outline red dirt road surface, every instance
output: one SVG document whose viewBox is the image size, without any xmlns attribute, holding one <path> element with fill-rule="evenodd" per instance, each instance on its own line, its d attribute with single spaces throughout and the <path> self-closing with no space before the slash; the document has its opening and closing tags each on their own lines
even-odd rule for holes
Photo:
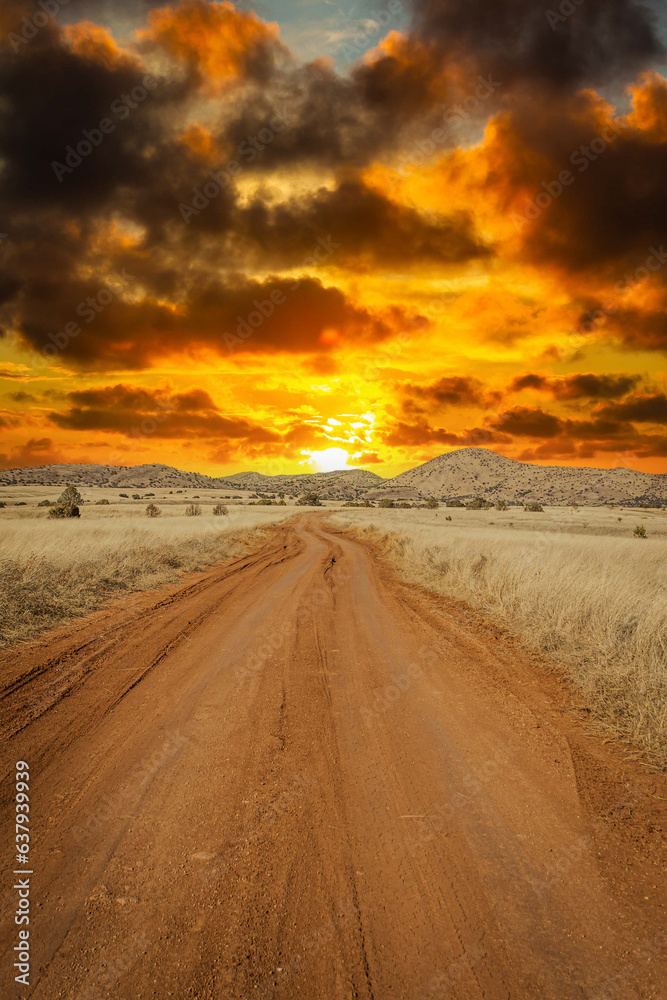
<svg viewBox="0 0 667 1000">
<path fill-rule="evenodd" d="M 366 546 L 329 528 L 319 515 L 305 515 L 268 534 L 261 549 L 159 593 L 135 595 L 40 642 L 2 654 L 3 785 L 2 816 L 4 870 L 2 939 L 4 996 L 52 1000 L 164 998 L 321 1000 L 473 1000 L 642 1000 L 667 996 L 667 936 L 664 855 L 665 779 L 589 732 L 565 706 L 561 681 L 535 664 L 523 649 L 463 606 L 405 584 Z M 31 776 L 31 988 L 12 982 L 16 892 L 12 891 L 14 763 L 27 760 Z"/>
</svg>

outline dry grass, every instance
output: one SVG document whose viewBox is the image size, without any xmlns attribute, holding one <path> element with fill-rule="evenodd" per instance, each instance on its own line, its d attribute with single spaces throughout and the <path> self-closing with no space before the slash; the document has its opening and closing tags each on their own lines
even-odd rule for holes
<svg viewBox="0 0 667 1000">
<path fill-rule="evenodd" d="M 667 674 L 667 518 L 666 514 L 586 508 L 573 516 L 563 508 L 543 515 L 512 511 L 462 512 L 442 509 L 436 513 L 421 511 L 356 511 L 337 515 L 337 520 L 375 537 L 407 579 L 464 600 L 565 666 L 581 689 L 598 719 L 663 759 L 667 757 L 667 715 L 665 697 Z M 645 523 L 649 536 L 645 541 L 631 537 L 636 523 Z M 453 522 L 443 521 L 449 513 Z"/>
<path fill-rule="evenodd" d="M 104 516 L 105 507 L 86 507 L 80 520 L 51 521 L 46 517 L 3 517 L 0 523 L 2 558 L 0 562 L 0 646 L 31 638 L 48 628 L 93 610 L 115 595 L 156 587 L 175 580 L 183 573 L 198 570 L 241 552 L 250 541 L 257 541 L 257 532 L 287 516 L 285 508 L 234 508 L 227 517 L 200 517 L 172 516 L 159 518 Z"/>
</svg>

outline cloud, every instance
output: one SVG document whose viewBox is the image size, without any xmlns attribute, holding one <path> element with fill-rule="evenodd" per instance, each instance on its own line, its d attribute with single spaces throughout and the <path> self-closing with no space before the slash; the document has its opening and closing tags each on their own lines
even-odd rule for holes
<svg viewBox="0 0 667 1000">
<path fill-rule="evenodd" d="M 138 34 L 145 52 L 162 51 L 184 67 L 196 80 L 199 86 L 222 85 L 238 79 L 264 82 L 273 74 L 278 58 L 286 55 L 287 51 L 280 41 L 278 24 L 262 21 L 255 13 L 237 10 L 232 3 L 208 0 L 185 0 L 176 6 L 165 7 L 150 11 L 147 28 Z"/>
<path fill-rule="evenodd" d="M 323 188 L 311 195 L 281 203 L 271 209 L 257 200 L 246 217 L 252 239 L 264 255 L 278 254 L 281 261 L 295 263 L 312 250 L 323 237 L 334 241 L 335 247 L 330 259 L 331 265 L 352 267 L 361 263 L 374 267 L 409 269 L 431 265 L 449 265 L 492 256 L 491 246 L 476 234 L 470 215 L 463 211 L 447 216 L 421 212 L 410 206 L 392 201 L 384 194 L 371 188 L 359 179 L 344 180 L 333 190 Z"/>
<path fill-rule="evenodd" d="M 649 395 L 637 395 L 621 403 L 613 403 L 600 408 L 597 412 L 598 417 L 618 421 L 631 421 L 642 423 L 667 424 L 667 395 L 662 392 Z"/>
<path fill-rule="evenodd" d="M 562 430 L 562 423 L 559 418 L 538 408 L 515 407 L 493 418 L 490 423 L 493 429 L 507 433 L 513 436 L 543 438 L 549 438 L 557 436 Z"/>
<path fill-rule="evenodd" d="M 468 61 L 479 71 L 495 73 L 506 86 L 540 85 L 563 90 L 629 77 L 664 54 L 654 16 L 648 6 L 635 0 L 585 0 L 567 16 L 558 16 L 558 4 L 551 5 L 556 20 L 547 17 L 548 7 L 533 0 L 493 0 L 414 0 L 413 32 L 427 41 L 442 60 Z"/>
<path fill-rule="evenodd" d="M 279 441 L 280 437 L 277 433 L 253 421 L 221 414 L 207 393 L 197 389 L 182 393 L 174 393 L 163 390 L 152 390 L 118 384 L 95 389 L 70 392 L 67 397 L 71 405 L 67 411 L 49 413 L 49 419 L 55 425 L 64 429 L 78 431 L 104 431 L 120 433 L 126 437 L 172 439 L 210 438 L 256 444 Z"/>
<path fill-rule="evenodd" d="M 0 453 L 0 468 L 22 468 L 62 463 L 64 461 L 61 451 L 54 444 L 53 440 L 45 437 L 40 439 L 30 438 L 25 444 L 15 446 L 10 453 Z"/>
<path fill-rule="evenodd" d="M 401 394 L 408 398 L 404 401 L 410 407 L 415 400 L 418 404 L 432 404 L 438 407 L 456 406 L 476 406 L 487 407 L 495 404 L 500 399 L 500 394 L 488 391 L 480 380 L 469 376 L 452 376 L 443 377 L 432 383 L 422 384 L 406 383 L 400 387 Z"/>
<path fill-rule="evenodd" d="M 96 312 L 87 302 L 99 298 L 99 286 L 91 283 L 66 286 L 45 280 L 30 283 L 16 324 L 25 342 L 38 350 L 52 343 L 49 332 L 64 330 L 69 322 L 76 322 L 80 332 L 55 343 L 65 344 L 58 360 L 75 367 L 137 369 L 173 354 L 195 354 L 207 349 L 225 356 L 247 353 L 325 353 L 341 347 L 383 341 L 399 331 L 425 328 L 425 319 L 398 308 L 374 311 L 353 304 L 339 288 L 324 285 L 315 278 L 269 278 L 259 282 L 239 276 L 236 280 L 195 283 L 173 306 L 150 296 L 137 300 L 113 295 L 110 303 Z"/>
<path fill-rule="evenodd" d="M 561 377 L 550 377 L 535 373 L 527 373 L 515 377 L 508 387 L 510 392 L 518 392 L 526 389 L 530 389 L 547 392 L 554 398 L 560 400 L 603 399 L 616 399 L 624 396 L 634 388 L 641 380 L 641 376 L 620 374 L 610 375 L 599 375 L 592 373 L 577 373 Z"/>
</svg>

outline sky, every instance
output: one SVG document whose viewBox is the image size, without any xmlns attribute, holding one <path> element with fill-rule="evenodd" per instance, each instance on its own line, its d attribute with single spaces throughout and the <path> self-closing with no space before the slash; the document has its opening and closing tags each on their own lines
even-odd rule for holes
<svg viewBox="0 0 667 1000">
<path fill-rule="evenodd" d="M 134 465 L 157 462 L 220 476 L 250 468 L 270 475 L 359 466 L 389 477 L 455 448 L 484 447 L 523 462 L 667 472 L 667 67 L 662 7 L 632 0 L 434 0 L 209 2 L 198 0 L 162 5 L 146 0 L 4 0 L 0 18 L 0 467 L 8 468 L 65 462 Z"/>
</svg>

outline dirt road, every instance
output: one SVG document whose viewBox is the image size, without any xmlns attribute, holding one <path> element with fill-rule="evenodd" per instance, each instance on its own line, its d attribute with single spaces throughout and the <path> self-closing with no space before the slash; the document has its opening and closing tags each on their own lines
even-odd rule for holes
<svg viewBox="0 0 667 1000">
<path fill-rule="evenodd" d="M 9 996 L 77 1000 L 148 998 L 434 1000 L 438 998 L 540 998 L 544 1000 L 659 998 L 667 981 L 664 861 L 665 780 L 590 734 L 564 707 L 557 678 L 540 673 L 521 648 L 462 607 L 402 584 L 364 545 L 329 530 L 317 515 L 306 515 L 271 534 L 262 549 L 163 593 L 137 595 L 22 651 L 2 654 L 2 722 L 10 737 L 3 749 L 2 818 L 4 870 L 13 865 L 10 811 L 15 760 L 26 759 L 32 776 L 31 988 L 11 983 L 15 898 L 8 875 L 3 886 L 3 976 L 10 980 Z"/>
</svg>

